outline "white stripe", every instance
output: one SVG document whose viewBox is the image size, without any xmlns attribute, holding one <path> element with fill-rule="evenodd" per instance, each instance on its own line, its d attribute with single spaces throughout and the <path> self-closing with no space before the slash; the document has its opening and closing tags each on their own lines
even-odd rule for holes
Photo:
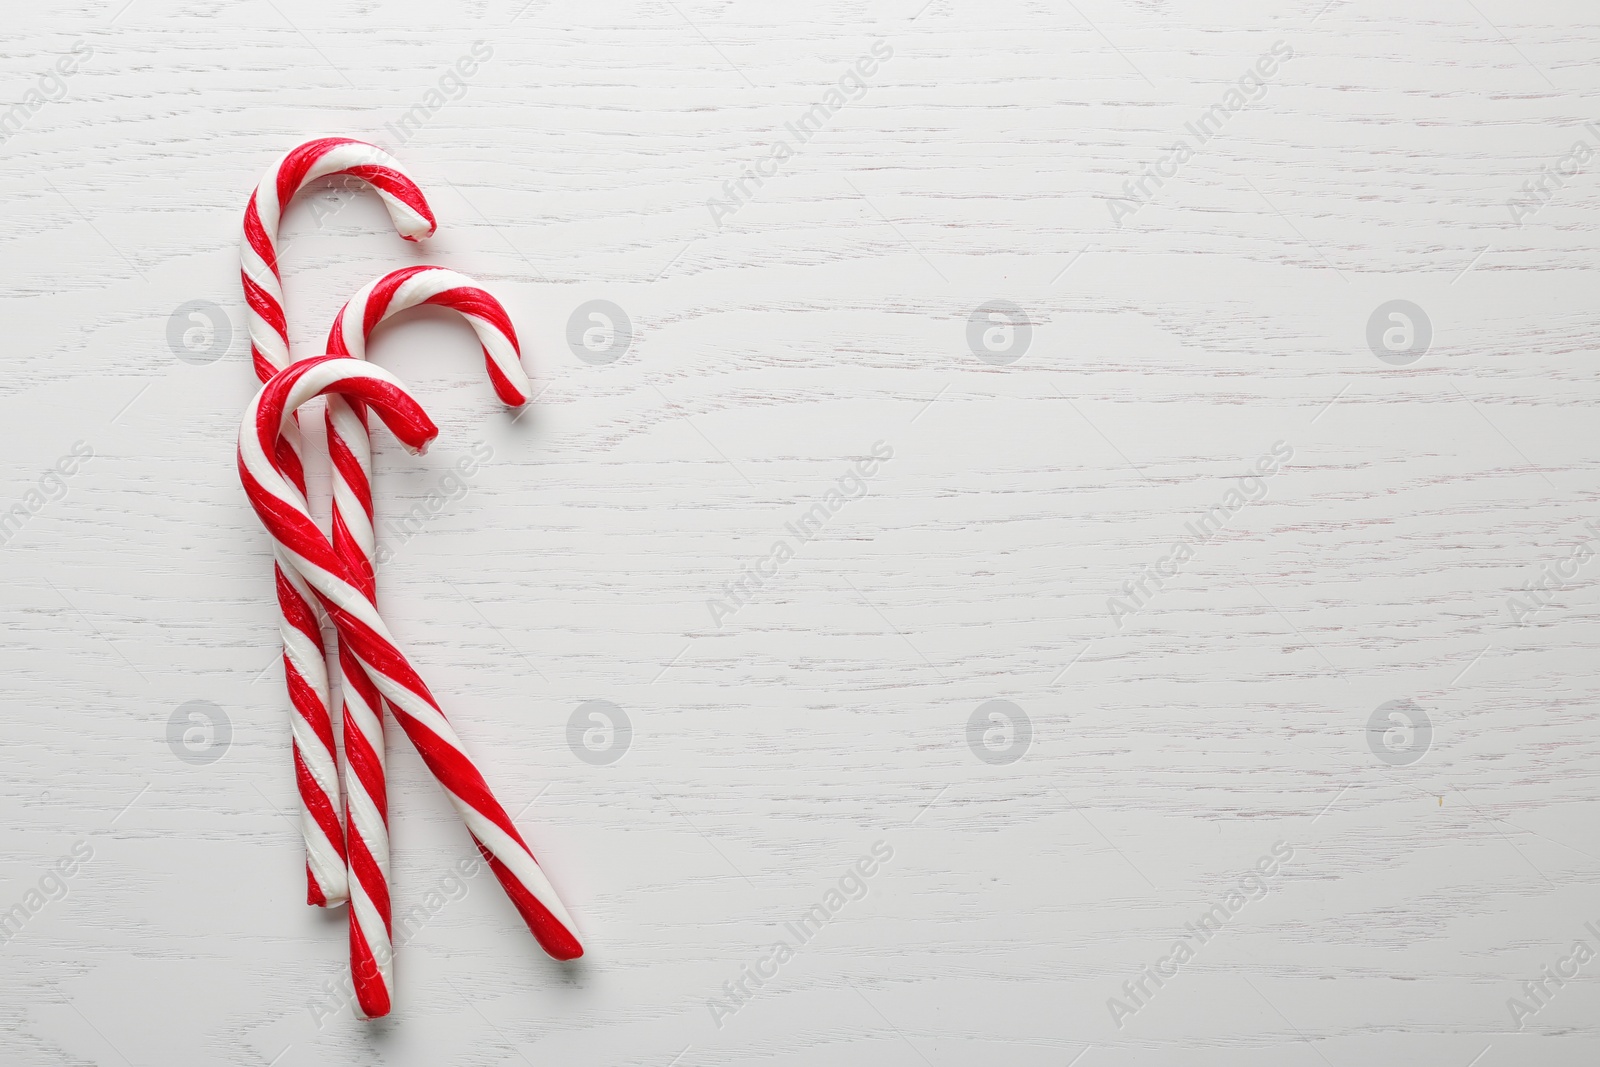
<svg viewBox="0 0 1600 1067">
<path fill-rule="evenodd" d="M 334 393 L 328 397 L 327 418 L 333 429 L 333 433 L 351 453 L 359 468 L 370 493 L 372 460 L 370 435 L 346 400 Z M 371 564 L 376 554 L 376 540 L 371 520 L 354 488 L 335 465 L 332 485 L 336 512 L 344 521 L 364 557 Z"/>
<path fill-rule="evenodd" d="M 500 860 L 543 906 L 577 939 L 578 934 L 576 927 L 544 873 L 530 853 L 491 821 L 458 797 L 446 790 L 452 801 L 470 830 L 496 858 Z"/>
</svg>

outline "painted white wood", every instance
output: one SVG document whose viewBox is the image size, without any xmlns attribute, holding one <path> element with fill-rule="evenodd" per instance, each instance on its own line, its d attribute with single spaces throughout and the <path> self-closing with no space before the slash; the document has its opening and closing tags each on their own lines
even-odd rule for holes
<svg viewBox="0 0 1600 1067">
<path fill-rule="evenodd" d="M 1522 986 L 1600 938 L 1596 652 L 1600 638 L 1592 523 L 1600 524 L 1591 354 L 1600 157 L 1564 162 L 1577 141 L 1600 153 L 1596 13 L 1577 2 L 954 3 L 845 0 L 802 11 L 696 0 L 623 4 L 98 1 L 19 7 L 0 53 L 0 106 L 11 107 L 81 41 L 93 52 L 0 148 L 6 508 L 24 507 L 1 551 L 0 909 L 21 905 L 26 921 L 0 945 L 0 1041 L 6 1064 L 470 1064 L 1559 1065 L 1595 1062 L 1596 961 L 1536 1002 Z M 379 140 L 411 166 L 438 209 L 440 235 L 418 248 L 395 239 L 374 196 L 327 187 L 287 212 L 284 257 L 293 342 L 313 352 L 346 295 L 392 266 L 433 261 L 481 278 L 511 307 L 541 396 L 516 423 L 495 404 L 468 328 L 447 314 L 412 313 L 374 340 L 372 357 L 413 384 L 444 431 L 421 460 L 379 434 L 379 525 L 448 497 L 382 571 L 382 605 L 577 916 L 590 954 L 570 966 L 546 961 L 492 881 L 450 873 L 472 850 L 404 739 L 391 744 L 398 1002 L 390 1021 L 363 1024 L 320 992 L 344 967 L 343 919 L 305 909 L 267 543 L 236 482 L 231 442 L 251 391 L 235 245 L 244 197 L 270 159 L 300 139 L 333 132 Z M 1107 607 L 1279 443 L 1293 454 L 1138 610 L 1117 620 Z M 738 1009 L 725 992 L 881 841 L 893 856 Z M 878 40 L 893 54 L 731 214 L 723 186 L 772 154 Z M 1162 986 L 1124 993 L 1278 844 L 1292 854 Z M 621 360 L 586 363 L 567 344 L 568 319 L 593 299 L 623 307 L 636 332 Z M 1421 306 L 1434 336 L 1420 360 L 1391 366 L 1368 347 L 1368 317 L 1393 299 Z M 1280 41 L 1292 51 L 1251 102 L 1174 169 L 1172 147 Z M 568 745 L 568 720 L 586 701 L 610 701 L 632 724 L 622 759 L 590 764 Z M 182 361 L 167 341 L 171 315 L 192 300 L 220 306 L 232 341 L 215 363 Z M 992 299 L 1024 309 L 1032 340 L 1005 366 L 973 354 L 968 317 Z M 787 530 L 881 442 L 892 454 L 808 541 Z M 402 144 L 394 131 L 479 39 L 494 54 Z M 968 734 L 969 718 L 993 699 L 1020 708 L 1032 731 L 1021 758 L 999 763 L 1016 731 Z M 1570 572 L 1519 627 L 1507 600 L 1558 563 Z M 1174 173 L 1133 213 L 1114 220 L 1111 200 L 1156 163 Z M 1389 701 L 1412 701 L 1432 723 L 1425 754 L 1419 732 L 1368 723 Z M 178 736 L 194 700 L 222 710 L 232 734 Z M 710 608 L 756 562 L 774 571 L 736 612 Z M 445 476 L 474 446 L 493 453 L 464 487 Z M 81 440 L 94 456 L 58 482 L 46 473 Z M 1536 207 L 1521 187 L 1565 166 Z"/>
</svg>

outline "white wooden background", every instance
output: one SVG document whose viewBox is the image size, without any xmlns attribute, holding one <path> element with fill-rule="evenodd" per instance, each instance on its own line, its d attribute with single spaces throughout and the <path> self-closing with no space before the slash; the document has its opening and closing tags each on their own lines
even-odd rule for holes
<svg viewBox="0 0 1600 1067">
<path fill-rule="evenodd" d="M 1546 607 L 1516 626 L 1507 598 L 1595 535 L 1600 487 L 1593 379 L 1600 155 L 1517 226 L 1506 203 L 1600 121 L 1600 14 L 1575 0 L 1274 0 L 1270 2 L 843 0 L 803 8 L 710 0 L 405 2 L 74 0 L 8 10 L 0 107 L 16 105 L 80 41 L 93 53 L 0 149 L 6 477 L 0 507 L 28 512 L 1 552 L 0 904 L 28 917 L 0 948 L 0 1059 L 9 1064 L 1127 1065 L 1592 1064 L 1600 1047 L 1595 961 L 1520 1021 L 1506 1003 L 1600 928 L 1599 566 L 1586 559 Z M 545 960 L 491 879 L 447 880 L 470 842 L 403 738 L 392 740 L 395 911 L 433 910 L 399 954 L 396 1015 L 363 1023 L 320 993 L 345 966 L 342 919 L 305 908 L 267 542 L 236 481 L 232 440 L 252 389 L 235 250 L 244 197 L 272 158 L 303 138 L 334 133 L 391 145 L 433 198 L 441 231 L 419 248 L 398 241 L 372 194 L 324 187 L 287 213 L 284 258 L 294 343 L 309 354 L 355 287 L 404 263 L 443 263 L 479 277 L 512 308 L 541 396 L 516 424 L 492 399 L 469 330 L 445 313 L 385 329 L 373 357 L 415 385 L 444 432 L 422 460 L 379 435 L 379 521 L 411 510 L 476 441 L 494 456 L 381 574 L 384 610 L 525 830 L 583 930 L 589 955 L 570 966 Z M 894 457 L 747 605 L 716 626 L 706 605 L 879 440 Z M 1114 225 L 1107 204 L 1279 40 L 1295 57 L 1134 216 Z M 881 39 L 894 50 L 867 88 L 719 228 L 706 206 Z M 1294 457 L 1142 610 L 1116 626 L 1106 606 L 1280 440 Z M 707 1006 L 880 840 L 893 860 L 730 1019 Z M 1280 841 L 1294 855 L 1191 961 L 1118 1027 L 1108 1005 Z M 573 311 L 596 298 L 622 306 L 636 327 L 629 351 L 609 366 L 579 360 L 565 338 Z M 623 708 L 634 729 L 620 760 L 593 766 L 568 748 L 567 719 L 591 699 Z M 1367 319 L 1396 298 L 1425 310 L 1432 348 L 1407 366 L 1376 358 Z M 1032 343 L 1007 366 L 976 358 L 968 317 L 990 299 L 1024 308 Z M 478 39 L 494 50 L 467 88 L 402 145 L 389 130 Z M 167 340 L 173 313 L 193 300 L 219 305 L 230 344 L 214 363 Z M 968 719 L 989 700 L 1011 700 L 1032 727 L 1025 754 L 1003 763 L 1004 729 L 969 744 Z M 215 705 L 232 730 L 168 740 L 191 700 Z M 1367 729 L 1390 700 L 1423 709 L 1432 735 Z M 81 440 L 95 456 L 58 485 L 45 474 Z"/>
</svg>

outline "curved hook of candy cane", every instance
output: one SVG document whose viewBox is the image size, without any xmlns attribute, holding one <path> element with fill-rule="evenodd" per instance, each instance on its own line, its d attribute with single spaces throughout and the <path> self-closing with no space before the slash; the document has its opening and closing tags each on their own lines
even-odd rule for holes
<svg viewBox="0 0 1600 1067">
<path fill-rule="evenodd" d="M 485 357 L 486 368 L 497 397 L 508 406 L 521 406 L 530 400 L 531 387 L 521 361 L 521 351 L 515 329 L 503 304 L 471 278 L 451 269 L 435 266 L 414 266 L 393 271 L 361 288 L 339 312 L 328 339 L 327 352 L 365 359 L 367 341 L 377 326 L 400 312 L 422 305 L 443 306 L 460 312 L 475 331 Z"/>
<path fill-rule="evenodd" d="M 263 383 L 291 362 L 283 292 L 277 259 L 277 239 L 282 213 L 297 192 L 313 179 L 344 174 L 363 180 L 379 193 L 400 236 L 412 242 L 431 235 L 436 227 L 435 217 L 416 183 L 396 159 L 376 146 L 347 138 L 322 138 L 299 145 L 272 164 L 251 196 L 245 212 L 241 248 L 241 274 L 248 305 L 247 322 L 256 374 Z"/>
<path fill-rule="evenodd" d="M 384 724 L 381 699 L 374 683 L 345 646 L 341 647 L 345 820 L 352 978 L 358 1006 L 369 1018 L 386 1014 L 392 1001 L 392 927 Z M 504 306 L 470 277 L 440 266 L 415 266 L 393 271 L 361 288 L 339 312 L 328 339 L 328 353 L 366 359 L 368 337 L 381 324 L 405 310 L 422 305 L 446 307 L 461 313 L 477 334 L 492 387 L 504 404 L 522 406 L 531 394 L 515 330 Z M 355 583 L 375 602 L 378 553 L 372 506 L 372 454 L 364 409 L 335 394 L 327 397 L 328 448 L 333 464 L 331 542 Z"/>
<path fill-rule="evenodd" d="M 509 406 L 522 406 L 530 400 L 531 386 L 521 361 L 521 351 L 515 329 L 503 304 L 471 278 L 451 269 L 434 266 L 416 266 L 393 271 L 366 285 L 349 300 L 336 317 L 327 344 L 328 353 L 366 359 L 368 338 L 379 325 L 405 310 L 424 305 L 446 307 L 460 312 L 475 331 L 484 355 L 487 372 L 498 399 Z M 366 567 L 356 573 L 370 593 L 374 581 L 373 564 L 377 549 L 372 511 L 371 458 L 363 413 L 337 396 L 330 397 L 326 417 L 334 475 L 334 544 L 348 558 L 361 557 Z"/>
<path fill-rule="evenodd" d="M 250 403 L 241 426 L 238 456 L 240 475 L 251 504 L 288 561 L 308 583 L 337 627 L 341 646 L 347 644 L 460 814 L 482 855 L 543 949 L 555 959 L 574 959 L 583 953 L 573 922 L 519 832 L 469 756 L 430 691 L 400 649 L 346 563 L 315 524 L 291 481 L 274 465 L 278 438 L 291 423 L 293 410 L 313 397 L 336 392 L 372 409 L 409 451 L 422 452 L 438 430 L 395 377 L 363 361 L 330 356 L 301 361 L 271 380 Z"/>
</svg>

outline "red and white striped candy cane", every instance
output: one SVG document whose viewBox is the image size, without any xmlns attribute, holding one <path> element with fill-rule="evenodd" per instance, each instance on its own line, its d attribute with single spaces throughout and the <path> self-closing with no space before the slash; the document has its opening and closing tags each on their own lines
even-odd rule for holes
<svg viewBox="0 0 1600 1067">
<path fill-rule="evenodd" d="M 247 321 L 255 372 L 263 383 L 291 362 L 276 239 L 283 210 L 301 188 L 314 179 L 343 174 L 364 180 L 378 190 L 400 235 L 410 241 L 432 234 L 435 218 L 416 184 L 392 157 L 374 146 L 345 138 L 325 138 L 306 142 L 287 153 L 270 167 L 251 197 L 245 213 L 241 249 L 241 277 L 248 304 Z M 330 688 L 315 602 L 301 579 L 278 558 L 275 569 L 287 688 L 291 699 L 294 760 L 307 856 L 307 900 L 312 905 L 334 907 L 348 898 L 344 831 L 340 824 L 338 772 L 330 706 Z M 292 426 L 279 445 L 279 459 L 294 488 L 304 496 L 306 485 L 298 431 Z"/>
<path fill-rule="evenodd" d="M 358 1005 L 369 1018 L 386 1014 L 392 1001 L 392 952 L 384 729 L 378 691 L 356 657 L 341 643 L 347 851 L 350 880 L 351 968 Z M 502 304 L 470 278 L 447 268 L 422 266 L 396 270 L 362 288 L 339 313 L 328 341 L 328 353 L 365 359 L 367 338 L 380 323 L 404 310 L 424 304 L 455 308 L 466 317 L 480 338 L 492 384 L 501 400 L 515 407 L 526 402 L 530 390 L 514 329 Z M 328 444 L 333 463 L 332 545 L 355 585 L 375 604 L 376 537 L 373 523 L 370 444 L 365 407 L 333 393 L 327 397 Z"/>
<path fill-rule="evenodd" d="M 488 864 L 544 950 L 556 959 L 576 959 L 583 951 L 570 917 L 518 831 L 467 753 L 428 689 L 397 645 L 361 584 L 313 521 L 301 495 L 278 464 L 278 441 L 292 421 L 292 411 L 315 396 L 336 392 L 373 410 L 408 449 L 420 453 L 438 432 L 425 413 L 391 374 L 358 360 L 329 356 L 301 361 L 275 377 L 252 399 L 240 428 L 238 459 L 241 480 L 254 509 L 292 567 L 303 577 L 336 625 L 341 647 L 348 647 L 450 798 Z"/>
</svg>

